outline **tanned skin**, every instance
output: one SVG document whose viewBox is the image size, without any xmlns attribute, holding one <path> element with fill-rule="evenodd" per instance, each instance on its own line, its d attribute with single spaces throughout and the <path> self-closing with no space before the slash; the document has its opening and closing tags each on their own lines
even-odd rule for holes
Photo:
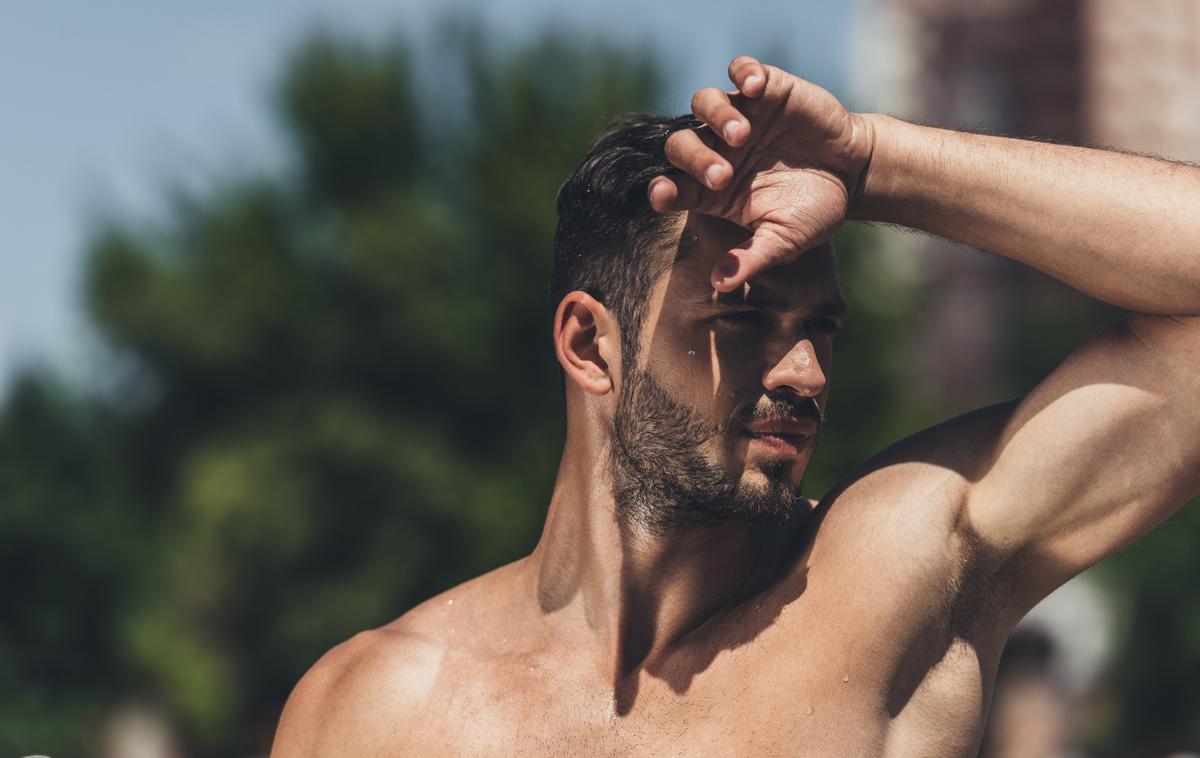
<svg viewBox="0 0 1200 758">
<path fill-rule="evenodd" d="M 999 655 L 1010 631 L 1031 606 L 1071 577 L 1160 524 L 1200 487 L 1200 169 L 1145 157 L 935 129 L 847 111 L 828 91 L 744 56 L 729 66 L 735 90 L 701 89 L 691 104 L 706 128 L 672 134 L 666 152 L 682 174 L 654 179 L 649 190 L 654 209 L 678 214 L 676 260 L 652 290 L 638 361 L 677 399 L 716 421 L 745 398 L 785 394 L 825 404 L 833 350 L 829 316 L 841 302 L 830 238 L 845 218 L 888 222 L 950 238 L 1020 261 L 1132 314 L 1082 346 L 1025 397 L 976 411 L 906 438 L 868 462 L 818 503 L 809 502 L 783 525 L 730 522 L 652 530 L 616 517 L 605 445 L 622 379 L 620 329 L 605 306 L 580 291 L 568 294 L 558 308 L 553 341 L 567 380 L 567 437 L 543 535 L 533 554 L 435 597 L 381 628 L 360 634 L 330 651 L 304 676 L 285 707 L 273 756 L 509 755 L 513 754 L 668 755 L 969 756 L 978 748 Z M 783 458 L 797 487 L 815 444 L 815 431 L 792 428 L 783 445 L 732 429 L 707 453 L 750 488 Z"/>
</svg>

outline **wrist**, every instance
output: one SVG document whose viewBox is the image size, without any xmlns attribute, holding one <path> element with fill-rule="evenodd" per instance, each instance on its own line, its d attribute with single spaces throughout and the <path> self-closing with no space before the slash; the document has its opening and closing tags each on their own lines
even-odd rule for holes
<svg viewBox="0 0 1200 758">
<path fill-rule="evenodd" d="M 872 172 L 878 137 L 878 114 L 869 114 L 851 113 L 850 117 L 853 125 L 851 144 L 856 146 L 855 155 L 852 159 L 849 175 L 845 178 L 849 197 L 847 207 L 846 218 L 853 220 L 864 220 L 861 215 L 867 194 L 867 185 Z"/>
<path fill-rule="evenodd" d="M 902 142 L 905 136 L 905 128 L 913 125 L 887 115 L 869 113 L 865 114 L 855 114 L 860 121 L 864 133 L 870 135 L 870 148 L 847 213 L 847 218 L 851 220 L 892 222 L 896 220 L 898 196 L 897 189 L 903 179 L 897 171 L 905 166 Z"/>
</svg>

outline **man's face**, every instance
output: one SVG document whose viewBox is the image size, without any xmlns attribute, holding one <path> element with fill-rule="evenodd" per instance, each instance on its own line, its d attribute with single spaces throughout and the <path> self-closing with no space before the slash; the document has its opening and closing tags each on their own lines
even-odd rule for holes
<svg viewBox="0 0 1200 758">
<path fill-rule="evenodd" d="M 622 367 L 622 381 L 611 435 L 615 495 L 619 509 L 627 516 L 658 529 L 680 524 L 736 519 L 755 521 L 786 518 L 798 505 L 803 474 L 816 445 L 827 395 L 833 338 L 845 307 L 838 284 L 833 249 L 827 245 L 805 253 L 792 263 L 767 269 L 734 293 L 715 293 L 708 280 L 718 258 L 748 237 L 744 229 L 715 218 L 689 213 L 681 229 L 674 263 L 653 287 L 640 335 L 640 350 L 634 365 Z"/>
</svg>

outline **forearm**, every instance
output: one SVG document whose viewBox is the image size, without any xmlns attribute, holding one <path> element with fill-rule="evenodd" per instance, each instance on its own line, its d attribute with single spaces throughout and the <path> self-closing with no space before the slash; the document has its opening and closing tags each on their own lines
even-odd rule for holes
<svg viewBox="0 0 1200 758">
<path fill-rule="evenodd" d="M 875 128 L 875 148 L 859 201 L 851 211 L 851 218 L 900 224 L 1001 254 L 1043 271 L 1099 299 L 1139 312 L 1166 314 L 1200 314 L 1200 168 L 1109 151 L 950 131 L 914 125 L 887 116 L 865 116 Z"/>
</svg>

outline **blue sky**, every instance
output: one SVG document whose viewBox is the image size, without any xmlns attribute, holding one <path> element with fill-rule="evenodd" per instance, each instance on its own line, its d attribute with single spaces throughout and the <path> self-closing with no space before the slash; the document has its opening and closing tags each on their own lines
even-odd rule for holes
<svg viewBox="0 0 1200 758">
<path fill-rule="evenodd" d="M 371 35 L 398 29 L 417 38 L 449 8 L 481 17 L 495 38 L 516 44 L 552 23 L 632 46 L 653 46 L 672 74 L 669 110 L 686 111 L 692 90 L 708 84 L 725 85 L 725 65 L 734 55 L 782 53 L 793 70 L 837 92 L 845 88 L 852 2 L 832 0 L 761 0 L 755 3 L 632 0 L 562 3 L 515 0 L 449 4 L 435 0 L 271 0 L 192 3 L 130 0 L 118 3 L 78 2 L 6 4 L 0 12 L 0 320 L 0 393 L 20 365 L 43 364 L 86 385 L 104 371 L 79 305 L 81 254 L 89 230 L 104 217 L 154 219 L 164 187 L 182 184 L 200 188 L 213 179 L 240 170 L 272 170 L 282 165 L 286 156 L 266 100 L 287 45 L 315 24 L 326 23 Z"/>
</svg>

